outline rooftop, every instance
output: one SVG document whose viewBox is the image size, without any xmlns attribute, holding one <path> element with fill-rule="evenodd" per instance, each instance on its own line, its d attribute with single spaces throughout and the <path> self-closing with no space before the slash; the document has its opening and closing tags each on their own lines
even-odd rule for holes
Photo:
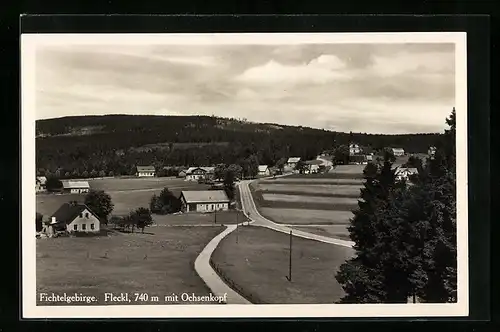
<svg viewBox="0 0 500 332">
<path fill-rule="evenodd" d="M 300 161 L 302 159 L 299 157 L 290 157 L 287 162 L 290 163 L 296 163 Z"/>
<path fill-rule="evenodd" d="M 155 167 L 153 166 L 137 166 L 137 171 L 140 172 L 155 172 Z"/>
<path fill-rule="evenodd" d="M 65 203 L 51 216 L 56 218 L 56 223 L 64 223 L 68 224 L 72 222 L 76 217 L 86 209 L 95 215 L 85 204 L 68 202 L 70 203 Z"/>
<path fill-rule="evenodd" d="M 226 194 L 224 190 L 205 190 L 203 191 L 182 191 L 181 195 L 184 197 L 187 203 L 207 203 L 224 202 L 228 202 L 230 201 Z"/>
<path fill-rule="evenodd" d="M 64 181 L 63 184 L 63 188 L 68 189 L 77 189 L 86 188 L 90 188 L 88 181 Z"/>
<path fill-rule="evenodd" d="M 269 168 L 268 165 L 259 165 L 258 170 L 260 172 L 264 172 Z"/>
</svg>

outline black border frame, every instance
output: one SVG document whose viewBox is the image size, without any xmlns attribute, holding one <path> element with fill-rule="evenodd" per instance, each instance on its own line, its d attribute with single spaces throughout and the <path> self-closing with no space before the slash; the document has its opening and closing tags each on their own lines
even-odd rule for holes
<svg viewBox="0 0 500 332">
<path fill-rule="evenodd" d="M 369 321 L 397 322 L 402 321 L 447 321 L 451 320 L 459 322 L 490 320 L 490 269 L 489 234 L 490 220 L 490 194 L 489 103 L 490 99 L 489 82 L 490 63 L 489 54 L 489 18 L 485 15 L 445 15 L 425 16 L 403 15 L 299 15 L 227 15 L 223 16 L 203 15 L 194 16 L 186 15 L 163 16 L 159 15 L 38 15 L 30 16 L 22 15 L 20 22 L 20 33 L 149 33 L 266 32 L 418 32 L 467 31 L 468 126 L 469 198 L 469 317 L 415 318 L 411 317 L 391 318 L 299 318 L 291 319 L 279 318 L 273 319 L 255 318 L 261 321 L 303 321 L 307 322 L 334 321 L 338 322 Z M 250 321 L 251 319 L 212 318 L 214 319 L 194 319 L 198 321 Z M 54 321 L 104 321 L 100 319 L 50 319 Z M 22 319 L 22 300 L 19 296 L 19 317 L 24 321 L 39 321 L 40 319 Z M 189 319 L 144 319 L 154 321 L 186 321 Z M 22 197 L 19 189 L 19 214 L 22 215 Z M 132 322 L 127 319 L 113 319 L 113 321 Z M 20 287 L 22 282 L 20 274 L 18 279 Z M 21 128 L 21 120 L 19 115 L 19 132 Z M 19 273 L 21 273 L 21 265 L 19 256 Z M 22 161 L 19 155 L 19 170 Z M 20 134 L 18 141 L 22 144 Z"/>
</svg>

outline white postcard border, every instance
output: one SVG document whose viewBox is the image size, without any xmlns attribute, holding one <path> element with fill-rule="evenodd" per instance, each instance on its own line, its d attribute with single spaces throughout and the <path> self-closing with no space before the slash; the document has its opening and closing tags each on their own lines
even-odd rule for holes
<svg viewBox="0 0 500 332">
<path fill-rule="evenodd" d="M 468 240 L 468 196 L 467 173 L 467 87 L 466 32 L 434 32 L 430 33 L 255 33 L 183 34 L 21 34 L 21 72 L 22 166 L 22 314 L 23 318 L 230 318 L 265 317 L 271 318 L 320 317 L 418 317 L 467 316 L 469 311 Z M 178 45 L 247 44 L 273 45 L 282 44 L 303 44 L 306 43 L 371 43 L 455 43 L 455 79 L 457 147 L 457 276 L 458 302 L 451 304 L 366 304 L 254 305 L 154 305 L 64 306 L 36 306 L 36 241 L 33 221 L 36 211 L 35 178 L 36 169 L 35 160 L 35 49 L 42 45 L 75 45 L 106 44 L 135 45 L 174 44 Z"/>
</svg>

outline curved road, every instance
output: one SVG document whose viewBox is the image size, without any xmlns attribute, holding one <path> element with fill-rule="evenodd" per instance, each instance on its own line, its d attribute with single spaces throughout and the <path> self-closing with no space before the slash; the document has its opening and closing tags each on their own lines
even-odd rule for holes
<svg viewBox="0 0 500 332">
<path fill-rule="evenodd" d="M 269 228 L 281 232 L 289 234 L 291 230 L 293 235 L 299 237 L 342 246 L 352 248 L 354 244 L 354 242 L 319 235 L 292 229 L 286 226 L 278 224 L 262 216 L 258 211 L 252 196 L 249 186 L 251 182 L 256 180 L 246 180 L 239 183 L 240 195 L 243 209 L 251 220 L 253 225 Z"/>
</svg>

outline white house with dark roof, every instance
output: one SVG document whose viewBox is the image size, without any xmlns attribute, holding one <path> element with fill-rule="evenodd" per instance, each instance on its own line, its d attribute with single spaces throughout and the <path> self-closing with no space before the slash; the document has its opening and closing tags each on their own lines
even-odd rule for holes
<svg viewBox="0 0 500 332">
<path fill-rule="evenodd" d="M 80 194 L 81 193 L 88 193 L 90 190 L 90 186 L 88 181 L 63 181 L 63 191 L 66 193 Z"/>
<path fill-rule="evenodd" d="M 215 167 L 189 167 L 185 172 L 185 180 L 190 181 L 197 181 L 201 179 L 207 179 L 212 177 L 214 173 L 215 169 Z"/>
<path fill-rule="evenodd" d="M 258 175 L 261 176 L 269 176 L 270 174 L 270 170 L 268 166 L 269 165 L 259 165 L 258 168 Z"/>
<path fill-rule="evenodd" d="M 204 212 L 225 211 L 229 209 L 230 201 L 226 194 L 224 190 L 206 190 L 202 191 L 182 191 L 180 197 L 182 205 L 182 211 L 187 212 Z"/>
<path fill-rule="evenodd" d="M 349 152 L 350 156 L 356 155 L 361 153 L 362 149 L 361 148 L 358 144 L 354 143 L 351 143 L 349 146 Z"/>
<path fill-rule="evenodd" d="M 405 152 L 403 148 L 391 148 L 391 153 L 392 151 L 393 155 L 397 157 L 398 156 L 404 156 L 405 154 Z"/>
<path fill-rule="evenodd" d="M 87 206 L 83 204 L 75 202 L 64 203 L 51 217 L 49 221 L 44 223 L 42 232 L 49 235 L 59 231 L 68 231 L 69 233 L 76 232 L 91 232 L 96 233 L 100 231 L 100 221 L 96 214 Z"/>
<path fill-rule="evenodd" d="M 136 176 L 139 177 L 154 177 L 156 173 L 155 167 L 153 166 L 137 166 Z"/>
</svg>

